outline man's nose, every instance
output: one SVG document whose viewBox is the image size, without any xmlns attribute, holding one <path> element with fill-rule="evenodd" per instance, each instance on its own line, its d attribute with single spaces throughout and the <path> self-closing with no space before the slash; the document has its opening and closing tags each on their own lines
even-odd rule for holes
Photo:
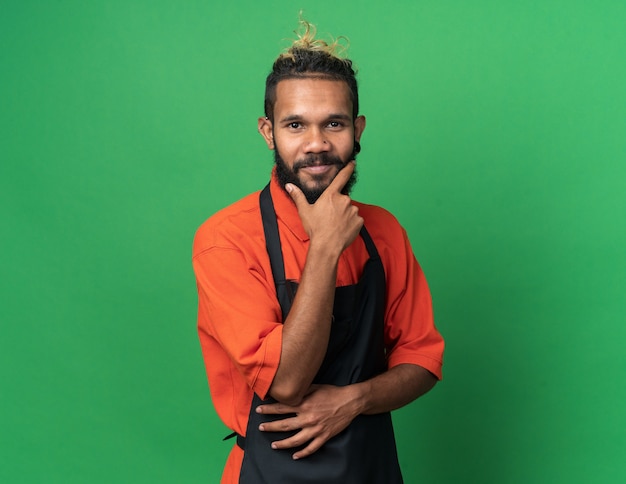
<svg viewBox="0 0 626 484">
<path fill-rule="evenodd" d="M 318 129 L 311 129 L 307 134 L 307 138 L 305 142 L 304 150 L 308 153 L 317 153 L 322 152 L 329 151 L 330 147 L 329 143 L 326 139 L 322 130 Z"/>
</svg>

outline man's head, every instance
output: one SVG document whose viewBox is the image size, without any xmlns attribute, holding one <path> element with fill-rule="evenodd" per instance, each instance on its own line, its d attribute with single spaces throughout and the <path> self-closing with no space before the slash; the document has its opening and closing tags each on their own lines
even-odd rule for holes
<svg viewBox="0 0 626 484">
<path fill-rule="evenodd" d="M 315 38 L 315 28 L 303 20 L 304 31 L 289 49 L 278 57 L 266 81 L 265 108 L 266 117 L 258 119 L 259 129 L 270 149 L 274 150 L 277 172 L 281 184 L 293 183 L 301 188 L 311 204 L 317 199 L 343 166 L 355 157 L 360 149 L 359 140 L 365 126 L 365 118 L 358 115 L 358 89 L 351 60 L 340 58 L 336 52 L 339 46 L 336 42 L 329 44 Z M 354 176 L 343 191 L 347 193 L 355 180 Z"/>
</svg>

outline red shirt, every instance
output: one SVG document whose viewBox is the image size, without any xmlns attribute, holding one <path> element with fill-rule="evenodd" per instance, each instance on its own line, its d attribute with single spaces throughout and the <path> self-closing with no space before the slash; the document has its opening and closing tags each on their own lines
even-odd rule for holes
<svg viewBox="0 0 626 484">
<path fill-rule="evenodd" d="M 266 246 L 259 205 L 259 192 L 255 192 L 212 216 L 198 230 L 193 245 L 193 262 L 199 294 L 198 331 L 214 406 L 225 425 L 240 434 L 245 435 L 253 393 L 266 397 L 279 363 L 282 338 L 281 310 L 277 300 Z M 379 207 L 353 202 L 357 207 L 380 255 L 385 270 L 387 298 L 385 317 L 385 338 L 389 368 L 406 363 L 418 365 L 428 370 L 440 379 L 444 342 L 433 322 L 431 299 L 426 280 L 414 256 L 405 231 L 390 213 Z M 299 281 L 305 262 L 309 241 L 292 200 L 272 175 L 270 188 L 277 216 L 287 280 Z M 357 237 L 339 258 L 336 286 L 352 285 L 358 281 L 369 255 L 361 238 Z M 244 452 L 234 445 L 222 477 L 222 482 L 237 482 Z"/>
</svg>

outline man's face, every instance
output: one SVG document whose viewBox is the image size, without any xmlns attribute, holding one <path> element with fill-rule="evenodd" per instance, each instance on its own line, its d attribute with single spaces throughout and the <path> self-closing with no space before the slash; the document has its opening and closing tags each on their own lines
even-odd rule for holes
<svg viewBox="0 0 626 484">
<path fill-rule="evenodd" d="M 310 203 L 314 202 L 328 186 L 342 167 L 354 157 L 354 142 L 359 141 L 365 125 L 365 117 L 359 116 L 353 121 L 349 87 L 344 81 L 306 78 L 280 81 L 276 88 L 276 98 L 273 123 L 265 118 L 259 118 L 259 129 L 270 149 L 274 149 L 278 176 L 282 184 L 293 183 L 302 189 Z"/>
</svg>

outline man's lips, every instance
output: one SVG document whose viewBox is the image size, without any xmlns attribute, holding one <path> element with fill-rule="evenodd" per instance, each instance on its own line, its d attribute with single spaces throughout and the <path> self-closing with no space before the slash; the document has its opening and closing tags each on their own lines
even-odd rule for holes
<svg viewBox="0 0 626 484">
<path fill-rule="evenodd" d="M 321 173 L 325 173 L 331 169 L 334 165 L 330 164 L 323 164 L 319 165 L 313 165 L 302 167 L 301 169 L 306 171 L 310 173 L 320 174 Z"/>
<path fill-rule="evenodd" d="M 327 171 L 332 167 L 335 166 L 339 169 L 343 168 L 345 165 L 338 159 L 320 159 L 302 162 L 296 162 L 293 168 L 293 172 L 297 174 L 299 170 L 305 169 L 311 173 L 323 173 Z"/>
</svg>

